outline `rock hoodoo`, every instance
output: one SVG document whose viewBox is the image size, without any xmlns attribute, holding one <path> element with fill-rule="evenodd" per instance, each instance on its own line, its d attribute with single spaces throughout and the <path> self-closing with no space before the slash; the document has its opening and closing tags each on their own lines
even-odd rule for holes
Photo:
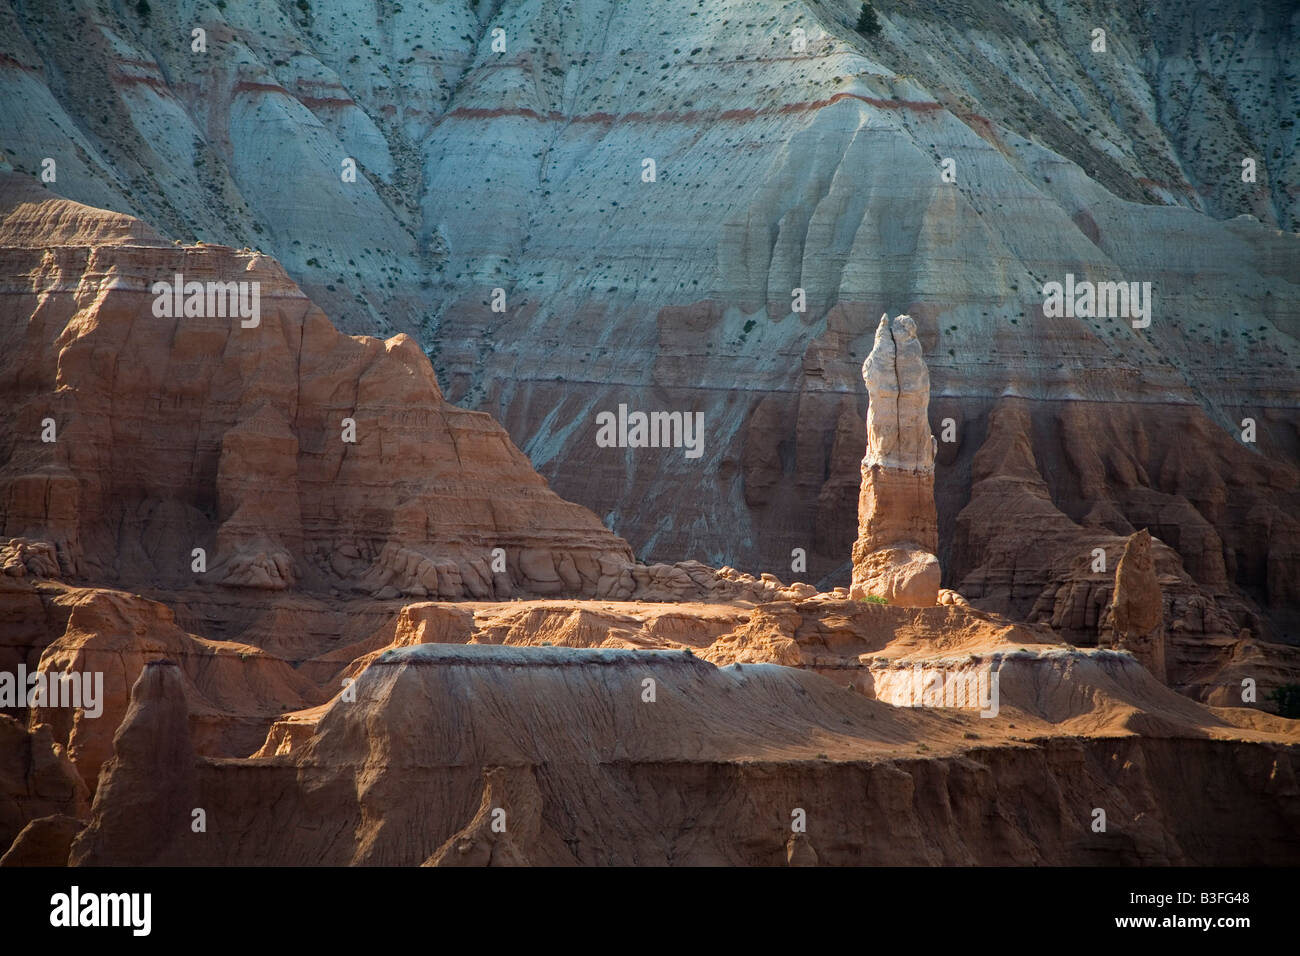
<svg viewBox="0 0 1300 956">
<path fill-rule="evenodd" d="M 1130 651 L 1160 682 L 1167 682 L 1162 592 L 1157 577 L 1150 532 L 1145 528 L 1129 537 L 1116 569 L 1114 593 L 1111 608 L 1111 644 L 1117 648 Z"/>
<path fill-rule="evenodd" d="M 858 511 L 859 529 L 852 553 L 853 566 L 851 596 L 860 600 L 872 595 L 903 606 L 929 606 L 937 604 L 940 579 L 937 514 L 934 498 L 934 467 L 936 444 L 928 423 L 929 377 L 913 318 L 901 314 L 891 321 L 882 314 L 871 352 L 862 367 L 870 401 L 867 419 L 867 450 L 862 462 Z"/>
</svg>

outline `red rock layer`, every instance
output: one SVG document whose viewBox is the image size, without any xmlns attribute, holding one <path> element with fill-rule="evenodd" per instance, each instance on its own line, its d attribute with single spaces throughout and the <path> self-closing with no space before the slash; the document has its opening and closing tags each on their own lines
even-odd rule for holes
<svg viewBox="0 0 1300 956">
<path fill-rule="evenodd" d="M 5 315 L 0 327 L 0 396 L 9 410 L 0 425 L 0 534 L 52 544 L 62 576 L 105 583 L 353 590 L 382 596 L 507 597 L 516 590 L 591 595 L 600 583 L 602 557 L 619 569 L 631 561 L 630 549 L 587 510 L 556 497 L 492 418 L 444 402 L 429 361 L 405 334 L 386 340 L 341 335 L 271 259 L 246 250 L 168 245 L 134 219 L 54 198 L 22 176 L 0 176 L 0 279 Z M 152 285 L 180 274 L 189 281 L 240 281 L 260 284 L 260 323 L 246 329 L 239 318 L 157 317 Z M 203 548 L 206 570 L 195 570 L 195 548 Z"/>
<path fill-rule="evenodd" d="M 941 527 L 946 509 L 954 531 L 943 561 L 953 587 L 981 608 L 1052 626 L 1063 639 L 1082 645 L 1095 644 L 1112 594 L 1116 564 L 1131 533 L 1148 528 L 1163 604 L 1170 684 L 1201 684 L 1231 659 L 1240 640 L 1283 641 L 1294 634 L 1300 584 L 1300 472 L 1245 449 L 1191 406 L 1170 406 L 1157 417 L 1143 407 L 1128 409 L 1084 403 L 1052 406 L 1008 397 L 997 404 L 985 422 L 971 422 L 970 498 L 962 507 L 940 491 Z M 1288 649 L 1265 643 L 1263 656 L 1277 662 L 1288 656 Z M 1104 569 L 1094 570 L 1098 547 L 1105 553 Z"/>
</svg>

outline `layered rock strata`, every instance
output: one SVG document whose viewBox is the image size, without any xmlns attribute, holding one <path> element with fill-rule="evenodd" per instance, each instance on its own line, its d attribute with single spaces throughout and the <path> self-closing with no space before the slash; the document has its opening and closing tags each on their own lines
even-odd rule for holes
<svg viewBox="0 0 1300 956">
<path fill-rule="evenodd" d="M 238 591 L 238 642 L 179 632 L 169 608 L 134 595 L 10 577 L 0 601 L 5 621 L 32 619 L 23 658 L 53 671 L 103 670 L 106 693 L 100 722 L 50 708 L 33 708 L 4 771 L 10 863 L 402 863 L 417 864 L 786 862 L 1281 862 L 1295 857 L 1293 744 L 1300 726 L 1251 708 L 1208 709 L 1159 685 L 1128 651 L 1062 649 L 1048 628 L 1020 626 L 943 594 L 945 604 L 922 608 L 875 605 L 838 593 L 738 603 L 683 604 L 577 600 L 405 604 L 364 599 L 311 605 L 287 592 Z M 890 799 L 866 803 L 897 828 L 921 825 L 930 840 L 905 851 L 860 827 L 862 795 L 893 783 L 913 788 L 904 812 Z M 967 702 L 927 699 L 937 682 L 970 684 L 995 673 L 1001 679 L 992 720 Z M 1020 834 L 1010 848 L 938 809 L 970 800 Z M 1124 839 L 1091 843 L 1086 795 L 1102 788 L 1114 802 Z M 1246 672 L 1260 678 L 1260 700 L 1300 669 L 1262 671 L 1246 656 L 1204 686 L 1225 695 Z M 1195 766 L 1215 787 L 1191 801 L 1172 800 L 1177 766 Z M 1016 794 L 1045 787 L 1070 796 L 1066 803 L 1033 802 L 1027 819 Z M 805 807 L 814 825 L 791 842 L 790 808 Z M 1223 802 L 1250 807 L 1251 832 L 1220 812 Z M 205 601 L 178 614 L 188 620 L 213 600 L 187 591 L 180 601 Z M 1116 753 L 1144 772 L 1113 775 Z M 191 829 L 193 808 L 206 810 L 206 833 Z M 653 795 L 672 791 L 686 803 L 675 808 Z M 829 786 L 839 797 L 805 803 Z M 18 739 L 22 724 L 2 718 Z"/>
<path fill-rule="evenodd" d="M 495 421 L 445 402 L 426 355 L 404 334 L 385 341 L 341 335 L 273 260 L 247 249 L 172 245 L 134 219 L 55 198 L 24 177 L 0 173 L 0 278 L 5 320 L 0 327 L 0 393 L 9 411 L 0 424 L 0 530 L 3 573 L 171 587 L 194 584 L 265 591 L 299 588 L 391 598 L 507 598 L 516 593 L 587 595 L 618 590 L 623 571 L 634 563 L 630 549 L 589 511 L 555 496 Z M 258 306 L 248 317 L 227 310 L 226 287 Z"/>
<path fill-rule="evenodd" d="M 340 335 L 271 259 L 246 250 L 166 244 L 139 221 L 57 199 L 21 176 L 0 173 L 0 273 L 5 294 L 0 389 L 16 413 L 0 423 L 0 437 L 12 451 L 0 465 L 0 549 L 4 575 L 172 588 L 196 585 L 264 591 L 300 590 L 393 599 L 506 599 L 519 595 L 677 601 L 705 599 L 762 600 L 813 593 L 814 588 L 694 562 L 645 565 L 589 511 L 555 496 L 491 418 L 444 402 L 428 360 L 404 334 L 385 341 Z M 185 283 L 256 282 L 260 306 L 257 326 L 246 328 L 240 317 L 158 316 L 154 282 L 175 284 L 178 274 Z"/>
<path fill-rule="evenodd" d="M 965 711 L 890 706 L 809 671 L 752 662 L 717 668 L 686 652 L 424 645 L 389 649 L 360 674 L 353 698 L 337 697 L 301 746 L 286 754 L 242 760 L 184 759 L 181 684 L 142 677 L 89 824 L 72 847 L 74 862 L 100 862 L 126 852 L 162 864 L 396 865 L 607 864 L 850 864 L 1164 864 L 1290 862 L 1300 859 L 1293 738 L 1280 730 L 1241 730 L 1160 687 L 1139 667 L 1083 665 L 1101 683 L 1067 703 L 1091 704 L 1084 713 L 1054 715 L 1060 726 L 1009 706 L 993 721 Z M 177 757 L 156 796 L 142 796 L 159 764 L 136 748 L 147 713 L 156 713 L 158 745 Z M 1025 700 L 1039 700 L 1072 666 L 1067 654 L 1059 665 L 1025 676 Z M 208 829 L 199 835 L 177 823 L 190 799 L 208 811 Z M 1099 836 L 1090 826 L 1097 800 L 1104 799 L 1110 826 Z M 791 816 L 802 809 L 808 823 L 803 840 L 791 845 Z M 150 834 L 137 832 L 146 805 L 161 815 Z M 1050 793 L 1051 799 L 1024 800 L 1024 793 Z M 1182 785 L 1192 771 L 1202 785 Z"/>
<path fill-rule="evenodd" d="M 1294 12 L 1284 3 L 1232 11 L 1234 54 L 1221 54 L 1218 0 L 1109 8 L 1106 54 L 1087 51 L 1093 9 L 969 0 L 958 19 L 929 4 L 892 3 L 875 38 L 854 33 L 852 3 L 717 0 L 698 10 L 686 0 L 670 31 L 643 8 L 616 0 L 359 3 L 357 17 L 314 10 L 287 17 L 279 0 L 204 7 L 65 2 L 0 7 L 0 163 L 31 173 L 56 160 L 60 194 L 142 217 L 171 237 L 263 247 L 346 332 L 410 333 L 431 353 L 450 400 L 491 411 L 562 495 L 594 509 L 648 561 L 700 560 L 783 574 L 793 547 L 807 552 L 809 581 L 847 584 L 861 460 L 858 369 L 886 300 L 916 317 L 934 384 L 934 415 L 957 422 L 956 442 L 941 444 L 937 488 L 944 583 L 997 612 L 1054 619 L 1070 641 L 1095 641 L 1100 583 L 1074 571 L 1075 556 L 1146 526 L 1182 559 L 1190 576 L 1165 626 L 1212 646 L 1241 632 L 1280 641 L 1300 633 L 1298 378 L 1295 173 L 1300 153 L 1287 143 L 1298 100 L 1288 75 Z M 1018 424 L 997 412 L 1005 402 L 1025 402 L 1036 468 L 1063 523 L 1050 537 L 1006 534 L 997 514 L 961 514 L 975 495 L 972 458 L 1016 438 Z M 703 410 L 709 431 L 703 457 L 612 454 L 592 443 L 591 412 L 625 403 Z M 1045 316 L 1042 285 L 1066 277 L 1153 283 L 1152 324 L 1138 331 L 1124 317 Z M 238 574 L 274 580 L 275 550 L 256 549 Z M 188 35 L 199 19 L 213 41 L 203 57 L 165 38 Z M 1025 514 L 1039 503 L 1004 485 L 1004 513 Z M 1255 443 L 1239 439 L 1247 416 L 1259 427 Z M 339 177 L 343 158 L 356 160 L 356 180 Z M 488 40 L 499 27 L 510 39 L 505 53 Z M 491 307 L 495 287 L 508 293 L 504 313 Z M 652 151 L 658 180 L 639 178 Z"/>
</svg>

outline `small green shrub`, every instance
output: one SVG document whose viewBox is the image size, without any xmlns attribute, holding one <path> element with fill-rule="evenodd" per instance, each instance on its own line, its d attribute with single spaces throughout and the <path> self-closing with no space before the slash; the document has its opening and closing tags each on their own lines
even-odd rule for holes
<svg viewBox="0 0 1300 956">
<path fill-rule="evenodd" d="M 870 603 L 882 605 L 887 605 L 887 600 L 882 597 L 874 595 L 868 595 L 861 600 L 866 603 Z"/>
<path fill-rule="evenodd" d="M 1280 716 L 1292 719 L 1300 719 L 1300 684 L 1290 683 L 1279 686 L 1270 694 L 1268 699 L 1274 702 L 1277 706 L 1277 712 Z"/>
</svg>

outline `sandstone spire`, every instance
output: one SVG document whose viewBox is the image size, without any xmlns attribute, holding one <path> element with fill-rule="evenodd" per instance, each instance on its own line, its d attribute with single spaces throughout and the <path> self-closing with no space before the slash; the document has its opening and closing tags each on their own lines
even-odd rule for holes
<svg viewBox="0 0 1300 956">
<path fill-rule="evenodd" d="M 1162 593 L 1157 579 L 1151 537 L 1147 528 L 1130 535 L 1116 569 L 1112 607 L 1112 643 L 1120 649 L 1128 650 L 1161 682 L 1167 682 Z"/>
<path fill-rule="evenodd" d="M 861 464 L 858 537 L 854 546 L 851 596 L 857 600 L 876 595 L 895 605 L 926 606 L 937 604 L 941 570 L 935 553 L 938 548 L 937 515 L 934 500 L 934 465 L 936 445 L 928 424 L 929 377 L 912 317 L 900 314 L 892 322 L 882 314 L 872 350 L 862 369 L 870 400 L 867 422 L 867 450 Z"/>
</svg>

